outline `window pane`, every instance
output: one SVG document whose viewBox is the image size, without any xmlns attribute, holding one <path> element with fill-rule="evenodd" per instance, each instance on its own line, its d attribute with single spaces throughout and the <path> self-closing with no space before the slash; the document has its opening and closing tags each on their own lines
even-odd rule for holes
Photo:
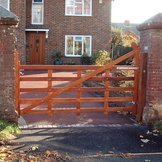
<svg viewBox="0 0 162 162">
<path fill-rule="evenodd" d="M 33 4 L 33 23 L 39 23 L 37 24 L 42 23 L 43 23 L 43 5 L 41 5 Z"/>
<path fill-rule="evenodd" d="M 34 3 L 43 3 L 43 0 L 34 0 Z"/>
<path fill-rule="evenodd" d="M 34 3 L 43 3 L 43 0 L 34 0 Z"/>
<path fill-rule="evenodd" d="M 74 6 L 74 0 L 66 0 L 66 5 L 69 6 Z"/>
<path fill-rule="evenodd" d="M 67 40 L 67 47 L 66 54 L 71 55 L 73 55 L 73 37 L 68 37 Z"/>
<path fill-rule="evenodd" d="M 73 15 L 74 13 L 74 9 L 75 5 L 74 0 L 66 0 L 66 14 L 69 14 Z"/>
<path fill-rule="evenodd" d="M 4 8 L 8 9 L 8 0 L 0 0 L 0 6 L 4 7 Z"/>
<path fill-rule="evenodd" d="M 78 36 L 74 38 L 76 39 L 74 40 L 78 41 L 82 41 L 82 37 Z"/>
<path fill-rule="evenodd" d="M 73 9 L 74 7 L 73 6 L 69 6 L 68 8 L 67 6 L 67 14 L 74 14 L 74 10 Z"/>
<path fill-rule="evenodd" d="M 90 37 L 85 37 L 84 40 L 84 54 L 88 55 L 89 57 L 90 55 Z"/>
<path fill-rule="evenodd" d="M 86 15 L 90 15 L 90 0 L 84 0 L 84 14 Z"/>
<path fill-rule="evenodd" d="M 78 3 L 76 0 L 75 9 L 75 14 L 78 15 L 82 15 L 82 1 L 78 1 Z"/>
<path fill-rule="evenodd" d="M 75 41 L 75 55 L 82 55 L 82 42 L 80 41 Z"/>
</svg>

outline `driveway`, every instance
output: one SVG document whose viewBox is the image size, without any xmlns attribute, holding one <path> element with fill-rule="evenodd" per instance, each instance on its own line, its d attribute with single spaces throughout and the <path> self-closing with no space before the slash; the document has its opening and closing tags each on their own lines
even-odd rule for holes
<svg viewBox="0 0 162 162">
<path fill-rule="evenodd" d="M 120 126 L 116 126 L 108 125 L 105 127 L 98 127 L 100 126 L 86 128 L 82 127 L 70 128 L 58 128 L 46 129 L 48 128 L 40 129 L 27 129 L 23 130 L 21 135 L 14 142 L 20 145 L 23 144 L 25 145 L 19 150 L 26 151 L 30 150 L 32 146 L 38 146 L 38 149 L 36 153 L 40 154 L 39 153 L 46 150 L 56 150 L 60 153 L 64 155 L 68 155 L 73 158 L 72 162 L 90 162 L 94 161 L 107 162 L 116 162 L 120 161 L 124 162 L 126 161 L 141 162 L 161 162 L 162 154 L 162 136 L 161 136 L 150 128 L 143 125 L 138 125 Z M 135 154 L 132 156 L 128 153 Z M 149 160 L 151 161 L 144 161 Z"/>
<path fill-rule="evenodd" d="M 73 125 L 83 125 L 81 126 L 90 125 L 97 125 L 118 124 L 122 124 L 120 125 L 129 124 L 133 124 L 137 122 L 129 115 L 124 114 L 126 113 L 114 112 L 110 112 L 108 116 L 106 116 L 102 113 L 83 113 L 78 116 L 76 114 L 72 113 L 64 113 L 54 114 L 53 116 L 49 116 L 46 114 L 33 114 L 35 115 L 27 114 L 23 115 L 20 121 L 20 125 L 22 128 L 25 127 L 32 128 L 36 127 L 38 128 L 43 127 L 47 127 Z M 23 81 L 20 86 L 22 87 L 20 88 L 37 88 L 35 87 L 45 88 L 48 86 L 47 81 L 45 82 L 36 81 L 32 82 Z M 46 71 L 38 70 L 37 71 L 31 70 L 27 70 L 23 73 L 25 77 L 47 77 L 47 75 Z M 21 95 L 22 98 L 39 98 L 43 97 L 47 95 L 47 93 L 36 93 L 22 92 Z M 71 77 L 77 76 L 75 72 L 67 72 L 59 71 L 53 73 L 53 76 L 60 77 L 66 76 Z M 61 107 L 66 108 L 75 108 L 76 105 L 73 103 L 61 103 L 53 105 L 56 109 Z M 82 103 L 81 107 L 87 107 L 91 108 L 96 107 L 103 107 L 103 103 L 97 103 L 93 102 L 95 103 Z M 70 82 L 64 81 L 62 82 L 58 81 L 57 82 L 53 82 L 53 86 L 57 86 L 62 87 L 69 83 Z M 76 94 L 75 94 L 71 92 L 69 93 L 64 93 L 59 97 L 65 98 L 69 97 L 74 98 Z M 87 92 L 81 94 L 85 97 L 94 97 L 93 95 Z M 42 104 L 44 105 L 39 106 L 40 109 L 47 107 L 47 104 Z M 25 105 L 21 105 L 22 108 Z"/>
</svg>

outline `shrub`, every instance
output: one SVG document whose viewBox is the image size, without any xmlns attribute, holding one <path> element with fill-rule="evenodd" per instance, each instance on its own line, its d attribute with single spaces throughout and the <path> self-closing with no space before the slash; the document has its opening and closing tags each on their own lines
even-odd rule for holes
<svg viewBox="0 0 162 162">
<path fill-rule="evenodd" d="M 92 64 L 101 65 L 106 65 L 106 64 L 111 62 L 112 60 L 110 57 L 110 53 L 104 50 L 103 51 L 101 50 L 93 54 L 91 58 L 91 62 Z"/>
<path fill-rule="evenodd" d="M 20 131 L 20 130 L 16 124 L 5 120 L 1 118 L 0 119 L 0 141 L 2 137 L 3 138 L 6 138 L 10 136 L 11 135 L 15 135 L 21 132 Z"/>
<path fill-rule="evenodd" d="M 91 64 L 91 57 L 87 56 L 89 55 L 83 54 L 81 57 L 81 64 L 83 65 L 87 65 Z"/>
<path fill-rule="evenodd" d="M 55 51 L 55 49 L 52 53 L 51 57 L 53 61 L 53 64 L 59 65 L 63 63 L 62 58 L 63 56 L 60 51 Z"/>
</svg>

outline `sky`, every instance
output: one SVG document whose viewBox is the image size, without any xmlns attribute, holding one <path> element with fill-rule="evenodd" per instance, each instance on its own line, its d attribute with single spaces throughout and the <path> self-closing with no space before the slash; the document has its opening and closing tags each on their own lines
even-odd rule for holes
<svg viewBox="0 0 162 162">
<path fill-rule="evenodd" d="M 141 23 L 155 15 L 161 12 L 162 14 L 162 0 L 116 0 L 112 1 L 112 22 L 117 22 L 122 23 L 126 20 L 129 20 L 131 24 L 132 23 Z"/>
</svg>

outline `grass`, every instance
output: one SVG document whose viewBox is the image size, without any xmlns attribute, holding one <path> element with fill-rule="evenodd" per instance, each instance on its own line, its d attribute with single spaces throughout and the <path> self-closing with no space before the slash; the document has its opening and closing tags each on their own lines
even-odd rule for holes
<svg viewBox="0 0 162 162">
<path fill-rule="evenodd" d="M 16 135 L 16 134 L 20 133 L 20 130 L 18 126 L 14 123 L 7 121 L 4 119 L 0 118 L 0 140 L 2 138 L 6 138 L 6 139 L 11 137 L 12 136 Z"/>
</svg>

